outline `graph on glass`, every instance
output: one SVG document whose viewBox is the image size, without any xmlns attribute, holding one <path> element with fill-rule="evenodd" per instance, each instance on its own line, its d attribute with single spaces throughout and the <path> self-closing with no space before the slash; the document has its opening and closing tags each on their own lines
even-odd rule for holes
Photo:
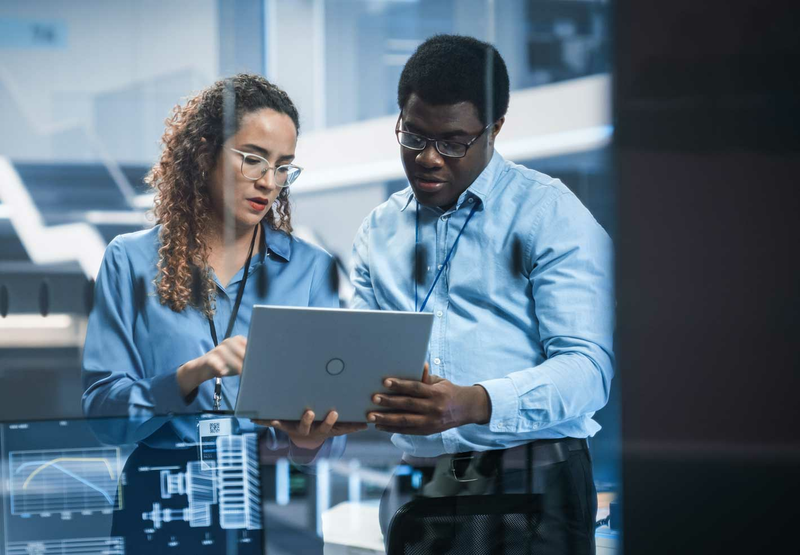
<svg viewBox="0 0 800 555">
<path fill-rule="evenodd" d="M 106 537 L 104 538 L 82 538 L 55 540 L 43 540 L 8 542 L 6 546 L 6 555 L 63 555 L 67 554 L 94 555 L 125 555 L 124 539 L 120 537 Z"/>
<path fill-rule="evenodd" d="M 119 448 L 98 447 L 81 449 L 23 451 L 13 451 L 9 453 L 11 511 L 13 515 L 48 515 L 54 513 L 91 512 L 98 511 L 107 512 L 121 508 L 122 498 L 118 494 L 120 461 Z"/>
</svg>

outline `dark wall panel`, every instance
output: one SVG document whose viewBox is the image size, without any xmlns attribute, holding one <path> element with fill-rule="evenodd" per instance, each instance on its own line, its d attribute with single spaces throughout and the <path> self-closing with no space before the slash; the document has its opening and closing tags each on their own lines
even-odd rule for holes
<svg viewBox="0 0 800 555">
<path fill-rule="evenodd" d="M 800 135 L 796 117 L 800 111 L 795 68 L 800 67 L 800 37 L 791 23 L 800 19 L 797 3 L 766 1 L 648 2 L 616 1 L 615 36 L 615 159 L 618 182 L 617 284 L 618 296 L 619 372 L 622 398 L 624 547 L 626 553 L 700 553 L 767 552 L 788 538 L 800 513 L 800 404 L 795 398 L 800 388 L 800 190 Z"/>
</svg>

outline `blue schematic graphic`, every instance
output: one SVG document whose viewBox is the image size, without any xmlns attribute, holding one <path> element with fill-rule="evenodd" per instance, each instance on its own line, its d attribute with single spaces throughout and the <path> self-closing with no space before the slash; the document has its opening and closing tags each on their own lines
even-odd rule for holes
<svg viewBox="0 0 800 555">
<path fill-rule="evenodd" d="M 262 528 L 257 439 L 255 434 L 245 434 L 240 436 L 220 436 L 216 438 L 217 460 L 210 464 L 194 461 L 187 464 L 186 472 L 173 473 L 168 470 L 160 470 L 161 500 L 153 502 L 152 510 L 142 513 L 142 520 L 152 522 L 152 530 L 160 530 L 167 522 L 186 522 L 191 527 L 208 527 L 212 525 L 212 505 L 218 505 L 220 528 L 228 530 L 257 530 Z M 186 495 L 188 505 L 184 508 L 163 508 L 161 502 L 179 495 Z"/>
</svg>

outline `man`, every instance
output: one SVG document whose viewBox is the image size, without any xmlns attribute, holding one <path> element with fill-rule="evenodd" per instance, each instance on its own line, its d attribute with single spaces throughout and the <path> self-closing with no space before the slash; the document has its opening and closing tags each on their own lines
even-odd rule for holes
<svg viewBox="0 0 800 555">
<path fill-rule="evenodd" d="M 367 415 L 377 429 L 393 433 L 392 441 L 404 451 L 404 462 L 423 470 L 421 495 L 432 496 L 520 491 L 542 495 L 547 500 L 542 518 L 549 528 L 543 539 L 558 552 L 593 553 L 596 499 L 587 440 L 601 428 L 591 416 L 606 403 L 613 372 L 612 334 L 613 316 L 612 246 L 609 238 L 582 204 L 560 181 L 505 160 L 493 148 L 504 123 L 509 99 L 509 79 L 503 59 L 493 46 L 468 37 L 441 35 L 425 41 L 407 62 L 398 85 L 399 118 L 396 129 L 402 161 L 410 187 L 395 194 L 366 217 L 354 241 L 354 308 L 434 312 L 427 364 L 421 383 L 391 378 L 384 383 L 392 394 L 376 394 L 373 400 L 385 410 Z M 392 515 L 398 501 L 391 491 L 381 500 L 385 519 Z"/>
</svg>

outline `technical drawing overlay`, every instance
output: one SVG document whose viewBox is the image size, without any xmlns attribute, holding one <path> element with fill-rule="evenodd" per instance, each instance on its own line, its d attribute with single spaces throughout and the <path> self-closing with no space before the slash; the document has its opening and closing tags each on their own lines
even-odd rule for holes
<svg viewBox="0 0 800 555">
<path fill-rule="evenodd" d="M 122 538 L 116 537 L 107 537 L 103 538 L 83 538 L 45 541 L 15 542 L 7 542 L 5 555 L 63 555 L 70 554 L 93 555 L 125 555 L 124 542 Z"/>
<path fill-rule="evenodd" d="M 214 522 L 212 506 L 217 505 L 219 525 L 223 530 L 260 530 L 262 526 L 261 501 L 257 449 L 257 439 L 255 434 L 238 435 L 220 436 L 216 438 L 216 460 L 210 464 L 193 461 L 186 463 L 186 472 L 173 472 L 169 469 L 160 469 L 160 498 L 152 503 L 152 510 L 143 512 L 142 519 L 149 524 L 148 529 L 155 533 L 168 523 L 183 522 L 194 528 L 210 527 Z M 186 506 L 181 508 L 163 508 L 163 502 L 180 496 L 186 496 Z"/>
<path fill-rule="evenodd" d="M 0 424 L 0 473 L 2 477 L 0 552 L 6 554 L 43 555 L 58 554 L 121 555 L 127 552 L 123 538 L 110 534 L 113 515 L 125 507 L 120 487 L 126 481 L 121 469 L 134 446 L 109 446 L 102 443 L 95 434 L 97 427 L 118 425 L 118 419 L 90 421 L 76 419 L 9 423 Z"/>
<path fill-rule="evenodd" d="M 120 464 L 119 448 L 94 448 L 9 452 L 10 500 L 12 515 L 38 515 L 71 512 L 106 511 L 120 508 L 122 499 L 117 494 Z"/>
</svg>

